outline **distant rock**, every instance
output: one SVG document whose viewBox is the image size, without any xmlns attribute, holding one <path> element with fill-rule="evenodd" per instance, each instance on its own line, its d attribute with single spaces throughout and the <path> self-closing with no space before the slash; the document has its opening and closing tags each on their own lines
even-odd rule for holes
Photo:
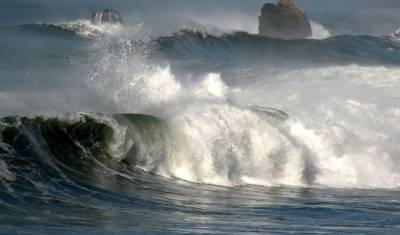
<svg viewBox="0 0 400 235">
<path fill-rule="evenodd" d="M 92 19 L 91 20 L 93 24 L 105 24 L 103 23 L 115 24 L 122 23 L 122 18 L 118 12 L 113 10 L 107 9 L 105 10 L 93 13 L 92 15 Z"/>
<path fill-rule="evenodd" d="M 305 13 L 295 6 L 295 4 L 290 0 L 281 0 L 276 4 L 267 3 L 263 6 L 261 15 L 259 18 L 259 34 L 263 36 L 285 39 L 302 39 L 310 37 L 312 33 L 311 25 Z"/>
</svg>

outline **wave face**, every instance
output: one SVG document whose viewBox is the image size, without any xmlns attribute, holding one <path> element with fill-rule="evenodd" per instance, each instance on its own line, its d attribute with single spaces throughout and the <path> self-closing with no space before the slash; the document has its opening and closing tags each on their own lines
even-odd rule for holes
<svg viewBox="0 0 400 235">
<path fill-rule="evenodd" d="M 107 177 L 115 171 L 122 175 L 128 166 L 153 166 L 155 161 L 160 160 L 160 156 L 168 154 L 168 132 L 164 124 L 161 120 L 154 117 L 143 115 L 116 115 L 108 117 L 104 115 L 72 114 L 61 117 L 38 117 L 34 118 L 22 117 L 6 117 L 1 120 L 1 145 L 2 165 L 5 170 L 3 177 L 13 183 L 22 179 L 28 180 L 34 178 L 45 185 L 49 184 L 45 179 L 56 179 L 64 176 L 65 172 L 72 172 L 84 177 L 97 177 L 102 176 Z M 25 173 L 23 169 L 26 163 L 31 171 Z"/>
</svg>

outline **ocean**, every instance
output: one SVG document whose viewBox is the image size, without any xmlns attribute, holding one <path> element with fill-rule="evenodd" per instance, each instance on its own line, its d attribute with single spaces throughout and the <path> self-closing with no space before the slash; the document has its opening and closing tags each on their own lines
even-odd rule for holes
<svg viewBox="0 0 400 235">
<path fill-rule="evenodd" d="M 397 234 L 400 229 L 400 39 L 395 33 L 400 24 L 400 19 L 391 13 L 400 7 L 396 1 L 366 1 L 362 7 L 357 7 L 357 1 L 336 1 L 330 6 L 305 0 L 297 2 L 309 15 L 314 35 L 307 39 L 282 40 L 257 35 L 257 17 L 264 1 L 220 1 L 168 0 L 101 1 L 0 0 L 0 234 Z M 109 8 L 119 11 L 123 20 L 121 24 L 95 24 L 90 19 L 92 13 Z"/>
</svg>

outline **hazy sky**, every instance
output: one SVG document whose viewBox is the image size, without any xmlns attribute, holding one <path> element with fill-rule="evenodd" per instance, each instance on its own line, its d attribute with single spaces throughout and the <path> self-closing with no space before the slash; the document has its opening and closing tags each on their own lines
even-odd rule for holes
<svg viewBox="0 0 400 235">
<path fill-rule="evenodd" d="M 217 27 L 222 26 L 237 27 L 254 31 L 257 26 L 257 17 L 263 4 L 267 2 L 274 2 L 278 0 L 96 0 L 0 0 L 0 24 L 13 24 L 34 23 L 38 21 L 56 21 L 77 19 L 90 16 L 92 12 L 107 8 L 111 8 L 120 11 L 126 20 L 134 22 L 141 21 L 148 27 L 157 32 L 171 31 L 185 26 L 190 27 L 196 24 L 209 24 Z M 338 33 L 373 34 L 386 34 L 400 28 L 400 0 L 295 0 L 295 3 L 305 11 L 311 19 L 330 27 L 331 31 Z"/>
</svg>

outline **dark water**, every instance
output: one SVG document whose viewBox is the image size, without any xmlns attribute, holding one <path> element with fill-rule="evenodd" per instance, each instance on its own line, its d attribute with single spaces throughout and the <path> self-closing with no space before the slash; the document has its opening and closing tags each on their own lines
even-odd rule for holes
<svg viewBox="0 0 400 235">
<path fill-rule="evenodd" d="M 311 19 L 325 25 L 315 26 L 313 39 L 287 41 L 257 36 L 252 32 L 259 6 L 263 2 L 255 1 L 245 4 L 233 0 L 230 7 L 218 2 L 193 3 L 174 1 L 169 3 L 136 1 L 95 2 L 7 1 L 0 2 L 0 104 L 0 234 L 201 234 L 303 234 L 316 233 L 339 234 L 396 234 L 400 228 L 400 167 L 400 125 L 400 51 L 399 40 L 389 32 L 382 36 L 374 34 L 383 30 L 370 27 L 371 35 L 338 35 L 358 27 L 345 27 L 339 20 L 347 11 L 325 13 L 317 6 L 311 7 L 307 0 L 299 3 L 311 11 Z M 124 25 L 92 25 L 88 19 L 92 12 L 106 8 L 121 10 Z M 380 18 L 387 29 L 398 22 L 394 19 Z M 157 10 L 163 3 L 166 11 L 183 13 L 175 17 Z M 233 25 L 232 17 L 240 23 L 226 31 L 221 28 Z M 155 11 L 164 25 L 150 17 Z M 193 13 L 192 7 L 198 7 L 201 13 Z"/>
</svg>

